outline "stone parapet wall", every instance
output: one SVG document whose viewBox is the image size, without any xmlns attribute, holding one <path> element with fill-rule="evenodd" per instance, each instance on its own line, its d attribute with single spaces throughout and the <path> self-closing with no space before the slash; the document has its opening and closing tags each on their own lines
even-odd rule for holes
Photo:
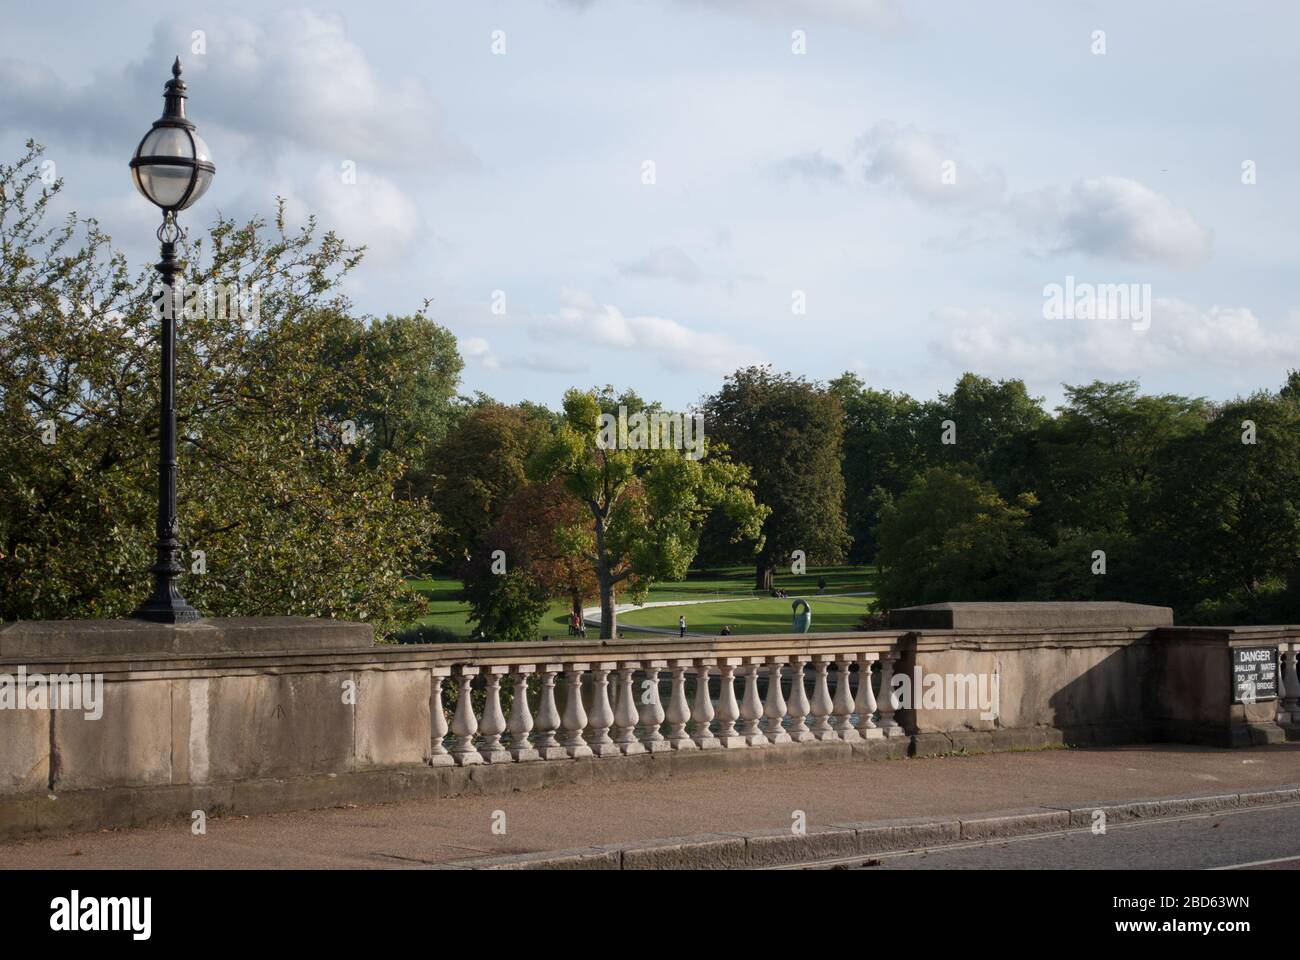
<svg viewBox="0 0 1300 960">
<path fill-rule="evenodd" d="M 203 621 L 201 631 L 139 624 L 10 624 L 0 628 L 0 675 L 90 677 L 101 686 L 96 715 L 78 709 L 0 709 L 0 834 L 142 823 L 194 809 L 260 811 L 482 789 L 487 782 L 517 788 L 566 780 L 569 775 L 662 776 L 703 764 L 742 765 L 1052 746 L 1174 740 L 1236 745 L 1280 739 L 1292 726 L 1298 683 L 1278 701 L 1234 704 L 1227 681 L 1233 647 L 1277 646 L 1293 678 L 1300 627 L 1228 628 L 1082 626 L 1077 608 L 1055 626 L 1040 606 L 1026 628 L 1001 604 L 998 611 L 955 612 L 956 623 L 974 617 L 979 627 L 854 633 L 559 641 L 523 644 L 373 645 L 367 626 L 308 620 Z M 995 680 L 999 701 L 992 717 L 976 703 L 892 701 L 882 693 L 897 676 Z M 444 708 L 444 695 L 454 688 L 459 694 L 455 713 Z M 33 638 L 46 638 L 49 649 L 38 655 Z M 511 690 L 533 690 L 521 703 Z"/>
</svg>

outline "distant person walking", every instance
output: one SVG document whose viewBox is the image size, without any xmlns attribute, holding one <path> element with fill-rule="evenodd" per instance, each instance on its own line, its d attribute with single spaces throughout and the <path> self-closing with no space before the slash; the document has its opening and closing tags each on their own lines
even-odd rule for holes
<svg viewBox="0 0 1300 960">
<path fill-rule="evenodd" d="M 687 626 L 686 619 L 683 615 L 679 617 L 679 636 L 684 638 Z"/>
</svg>

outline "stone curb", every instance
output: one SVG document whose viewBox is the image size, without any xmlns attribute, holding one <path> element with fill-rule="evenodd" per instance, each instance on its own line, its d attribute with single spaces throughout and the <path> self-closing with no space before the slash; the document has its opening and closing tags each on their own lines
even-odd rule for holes
<svg viewBox="0 0 1300 960">
<path fill-rule="evenodd" d="M 1055 807 L 1042 806 L 977 814 L 969 817 L 913 818 L 809 827 L 803 835 L 777 829 L 648 840 L 562 850 L 462 859 L 432 866 L 436 869 L 528 870 L 533 869 L 761 869 L 852 858 L 971 840 L 993 840 L 1091 826 L 1095 810 L 1104 812 L 1108 822 L 1128 822 L 1226 810 L 1300 802 L 1300 786 L 1223 794 L 1173 797 Z"/>
</svg>

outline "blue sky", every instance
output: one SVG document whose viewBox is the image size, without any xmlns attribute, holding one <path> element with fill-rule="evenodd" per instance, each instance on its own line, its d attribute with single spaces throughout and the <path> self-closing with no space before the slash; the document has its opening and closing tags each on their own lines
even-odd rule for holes
<svg viewBox="0 0 1300 960">
<path fill-rule="evenodd" d="M 157 113 L 173 54 L 185 60 L 192 115 L 213 151 L 218 177 L 186 222 L 270 212 L 277 193 L 371 251 L 348 287 L 363 312 L 410 312 L 432 297 L 431 315 L 455 331 L 466 357 L 465 390 L 554 404 L 567 386 L 612 383 L 683 408 L 740 365 L 761 361 L 823 380 L 852 369 L 870 384 L 930 398 L 965 370 L 1023 380 L 1055 404 L 1062 382 L 1138 378 L 1146 389 L 1223 397 L 1281 383 L 1288 367 L 1300 367 L 1300 294 L 1296 290 L 1300 147 L 1293 107 L 1300 8 L 1265 2 L 891 2 L 887 0 L 553 0 L 404 4 L 177 3 L 160 19 L 156 3 L 14 5 L 0 34 L 0 149 L 12 159 L 28 135 L 43 141 L 66 184 L 67 206 L 97 216 L 136 263 L 150 259 L 155 212 L 132 189 L 125 161 Z M 1044 287 L 1075 282 L 1150 284 L 1151 326 L 1139 331 L 1127 319 L 1045 320 Z"/>
</svg>

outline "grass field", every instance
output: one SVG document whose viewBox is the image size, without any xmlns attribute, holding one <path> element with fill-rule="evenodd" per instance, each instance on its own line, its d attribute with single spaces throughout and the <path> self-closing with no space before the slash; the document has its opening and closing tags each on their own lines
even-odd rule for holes
<svg viewBox="0 0 1300 960">
<path fill-rule="evenodd" d="M 685 611 L 692 632 L 718 632 L 724 623 L 732 623 L 733 632 L 778 632 L 790 629 L 790 601 L 760 597 L 754 589 L 754 571 L 752 566 L 691 572 L 685 581 L 652 584 L 646 602 L 751 597 L 753 606 L 749 602 L 714 605 L 694 605 L 683 608 L 653 608 L 620 615 L 619 624 L 676 625 L 678 611 L 662 624 L 658 622 L 659 615 L 671 610 Z M 422 592 L 429 603 L 429 614 L 418 623 L 438 627 L 468 638 L 474 625 L 469 618 L 467 605 L 456 599 L 462 585 L 453 577 L 437 577 L 408 581 L 409 588 Z M 811 568 L 802 576 L 776 574 L 775 585 L 793 595 L 815 595 L 819 578 L 827 579 L 827 595 L 874 589 L 875 567 L 836 566 Z M 843 598 L 854 601 L 853 607 L 818 602 L 815 596 L 811 601 L 814 610 L 812 630 L 823 631 L 850 629 L 871 598 Z M 564 636 L 567 632 L 568 603 L 555 603 L 549 608 L 538 625 L 538 635 Z M 716 629 L 706 630 L 717 617 Z M 652 615 L 652 620 L 635 619 Z"/>
<path fill-rule="evenodd" d="M 676 629 L 679 616 L 686 616 L 688 633 L 718 635 L 725 625 L 730 625 L 734 634 L 778 633 L 791 632 L 792 600 L 786 599 L 761 598 L 731 602 L 708 603 L 641 609 L 618 614 L 618 629 L 632 634 L 637 625 Z M 873 597 L 835 597 L 829 594 L 825 597 L 813 596 L 808 600 L 813 612 L 811 632 L 832 632 L 853 630 L 861 616 L 871 610 Z"/>
</svg>

